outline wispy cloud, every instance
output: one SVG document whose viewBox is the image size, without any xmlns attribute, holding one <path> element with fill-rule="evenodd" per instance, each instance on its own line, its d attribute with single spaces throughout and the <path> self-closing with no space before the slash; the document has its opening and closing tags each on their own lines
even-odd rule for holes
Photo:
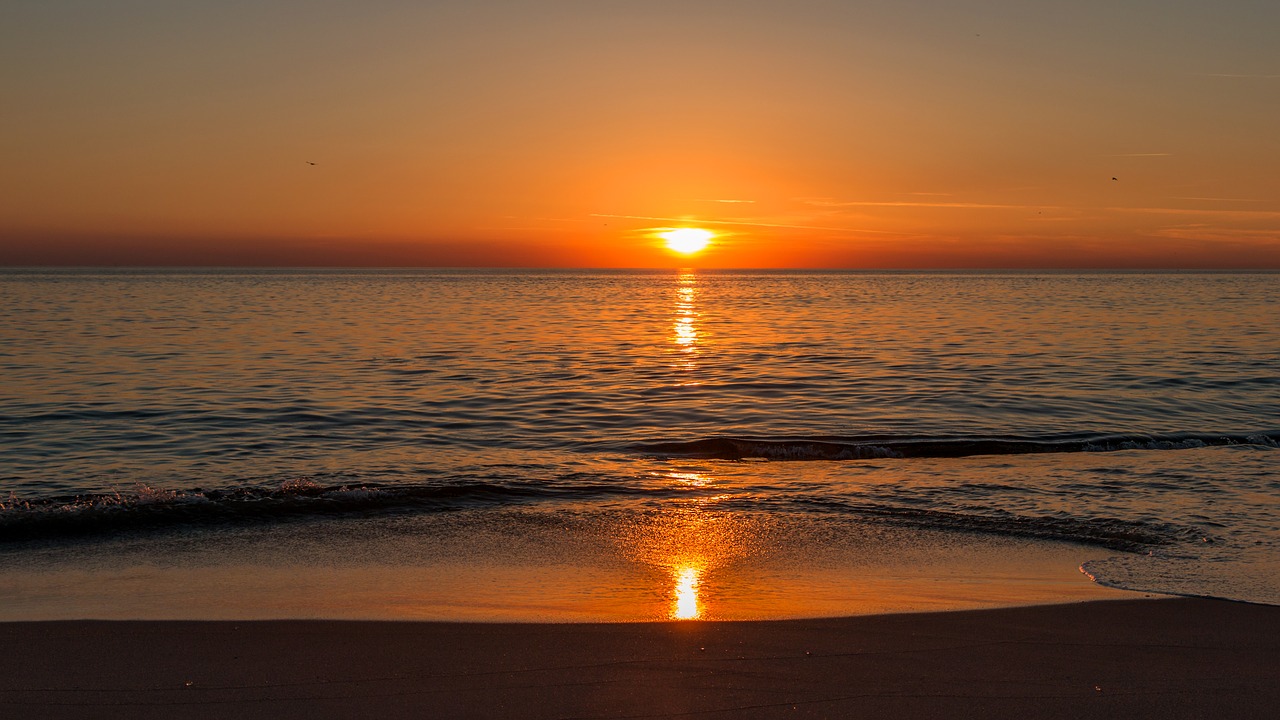
<svg viewBox="0 0 1280 720">
<path fill-rule="evenodd" d="M 856 228 L 807 225 L 799 224 L 775 223 L 734 220 L 718 220 L 648 216 L 641 216 L 617 214 L 600 214 L 592 213 L 591 217 L 600 217 L 668 222 L 685 224 L 742 226 L 793 229 L 803 229 L 901 236 L 905 235 L 904 233 Z"/>
<path fill-rule="evenodd" d="M 807 204 L 820 207 L 910 207 L 971 209 L 1017 209 L 1021 210 L 1032 209 L 1066 209 L 1058 206 L 1044 205 L 968 203 L 962 202 L 887 201 L 846 201 L 824 200 L 805 200 Z"/>
<path fill-rule="evenodd" d="M 1232 73 L 1195 73 L 1191 76 L 1200 77 L 1238 78 L 1271 79 L 1280 79 L 1280 74 L 1254 74 Z"/>
<path fill-rule="evenodd" d="M 1127 153 L 1107 155 L 1103 157 L 1171 157 L 1172 153 L 1160 152 L 1154 152 L 1152 153 Z"/>
<path fill-rule="evenodd" d="M 1251 203 L 1265 202 L 1264 200 L 1254 199 L 1228 198 L 1206 197 L 1173 197 L 1174 200 L 1196 201 L 1215 202 Z"/>
<path fill-rule="evenodd" d="M 738 199 L 716 199 L 694 198 L 692 201 L 699 202 L 723 203 L 728 204 L 754 204 L 756 200 Z"/>
<path fill-rule="evenodd" d="M 1131 207 L 1110 207 L 1103 209 L 1108 211 L 1138 213 L 1211 217 L 1222 217 L 1240 219 L 1260 219 L 1265 220 L 1280 219 L 1280 211 L 1248 210 L 1171 208 Z"/>
<path fill-rule="evenodd" d="M 1280 235 L 1277 231 L 1248 229 L 1224 228 L 1198 224 L 1163 228 L 1155 231 L 1151 234 L 1158 237 L 1203 241 L 1272 245 Z"/>
</svg>

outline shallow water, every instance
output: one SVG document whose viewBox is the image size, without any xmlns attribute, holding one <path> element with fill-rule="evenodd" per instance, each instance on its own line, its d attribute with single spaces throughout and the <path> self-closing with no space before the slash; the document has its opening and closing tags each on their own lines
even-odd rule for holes
<svg viewBox="0 0 1280 720">
<path fill-rule="evenodd" d="M 810 568 L 836 527 L 925 540 L 878 543 L 876 557 L 916 563 L 903 547 L 942 547 L 941 537 L 1049 548 L 1069 543 L 1098 582 L 1134 589 L 1279 602 L 1280 485 L 1275 473 L 1280 427 L 1280 274 L 1033 274 L 429 271 L 405 272 L 8 272 L 0 275 L 0 540 L 0 568 L 30 568 L 32 557 L 85 557 L 122 540 L 159 548 L 174 537 L 224 538 L 242 532 L 297 531 L 319 544 L 354 520 L 369 529 L 412 519 L 435 529 L 417 534 L 419 553 L 463 515 L 470 534 L 491 522 L 499 533 L 515 514 L 603 514 L 596 524 L 617 531 L 643 519 L 677 514 L 691 502 L 705 521 L 790 528 L 746 554 Z M 617 552 L 624 561 L 661 569 L 671 564 Z"/>
</svg>

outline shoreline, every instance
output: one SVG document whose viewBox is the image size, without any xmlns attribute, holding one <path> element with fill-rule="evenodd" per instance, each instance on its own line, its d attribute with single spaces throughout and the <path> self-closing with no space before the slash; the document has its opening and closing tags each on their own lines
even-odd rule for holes
<svg viewBox="0 0 1280 720">
<path fill-rule="evenodd" d="M 0 623 L 0 705 L 20 718 L 145 718 L 508 717 L 537 718 L 650 717 L 998 717 L 1019 718 L 1116 717 L 1136 718 L 1270 717 L 1280 701 L 1280 607 L 1210 599 L 1156 598 L 804 620 L 536 624 L 313 620 L 229 621 L 40 621 Z"/>
<path fill-rule="evenodd" d="M 1079 570 L 1082 561 L 1108 554 L 1087 546 L 838 522 L 818 523 L 738 513 L 702 513 L 694 509 L 641 518 L 610 515 L 567 517 L 544 512 L 453 514 L 250 528 L 232 532 L 148 535 L 85 545 L 68 545 L 0 555 L 0 621 L 79 620 L 255 620 L 286 619 L 475 622 L 643 622 L 678 619 L 735 621 L 815 618 L 1004 607 L 1142 596 L 1136 592 L 1099 585 Z"/>
</svg>

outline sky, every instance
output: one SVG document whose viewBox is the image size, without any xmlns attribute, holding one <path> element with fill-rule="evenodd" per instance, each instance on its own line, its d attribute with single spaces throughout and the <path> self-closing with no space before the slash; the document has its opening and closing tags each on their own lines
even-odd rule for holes
<svg viewBox="0 0 1280 720">
<path fill-rule="evenodd" d="M 940 268 L 1280 268 L 1280 4 L 1270 0 L 1123 0 L 781 1 L 343 0 L 11 0 L 0 11 L 0 265 L 430 266 Z M 716 232 L 711 245 L 694 257 L 665 249 L 658 233 L 685 226 Z"/>
</svg>

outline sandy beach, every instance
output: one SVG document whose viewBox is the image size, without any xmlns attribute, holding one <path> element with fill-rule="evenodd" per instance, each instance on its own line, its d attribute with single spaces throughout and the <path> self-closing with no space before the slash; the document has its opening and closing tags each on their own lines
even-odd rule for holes
<svg viewBox="0 0 1280 720">
<path fill-rule="evenodd" d="M 1139 599 L 971 611 L 766 622 L 686 622 L 595 624 L 483 624 L 319 621 L 206 622 L 102 621 L 21 622 L 0 624 L 0 716 L 19 718 L 554 718 L 734 717 L 1272 718 L 1280 698 L 1280 608 L 1200 599 Z"/>
</svg>

